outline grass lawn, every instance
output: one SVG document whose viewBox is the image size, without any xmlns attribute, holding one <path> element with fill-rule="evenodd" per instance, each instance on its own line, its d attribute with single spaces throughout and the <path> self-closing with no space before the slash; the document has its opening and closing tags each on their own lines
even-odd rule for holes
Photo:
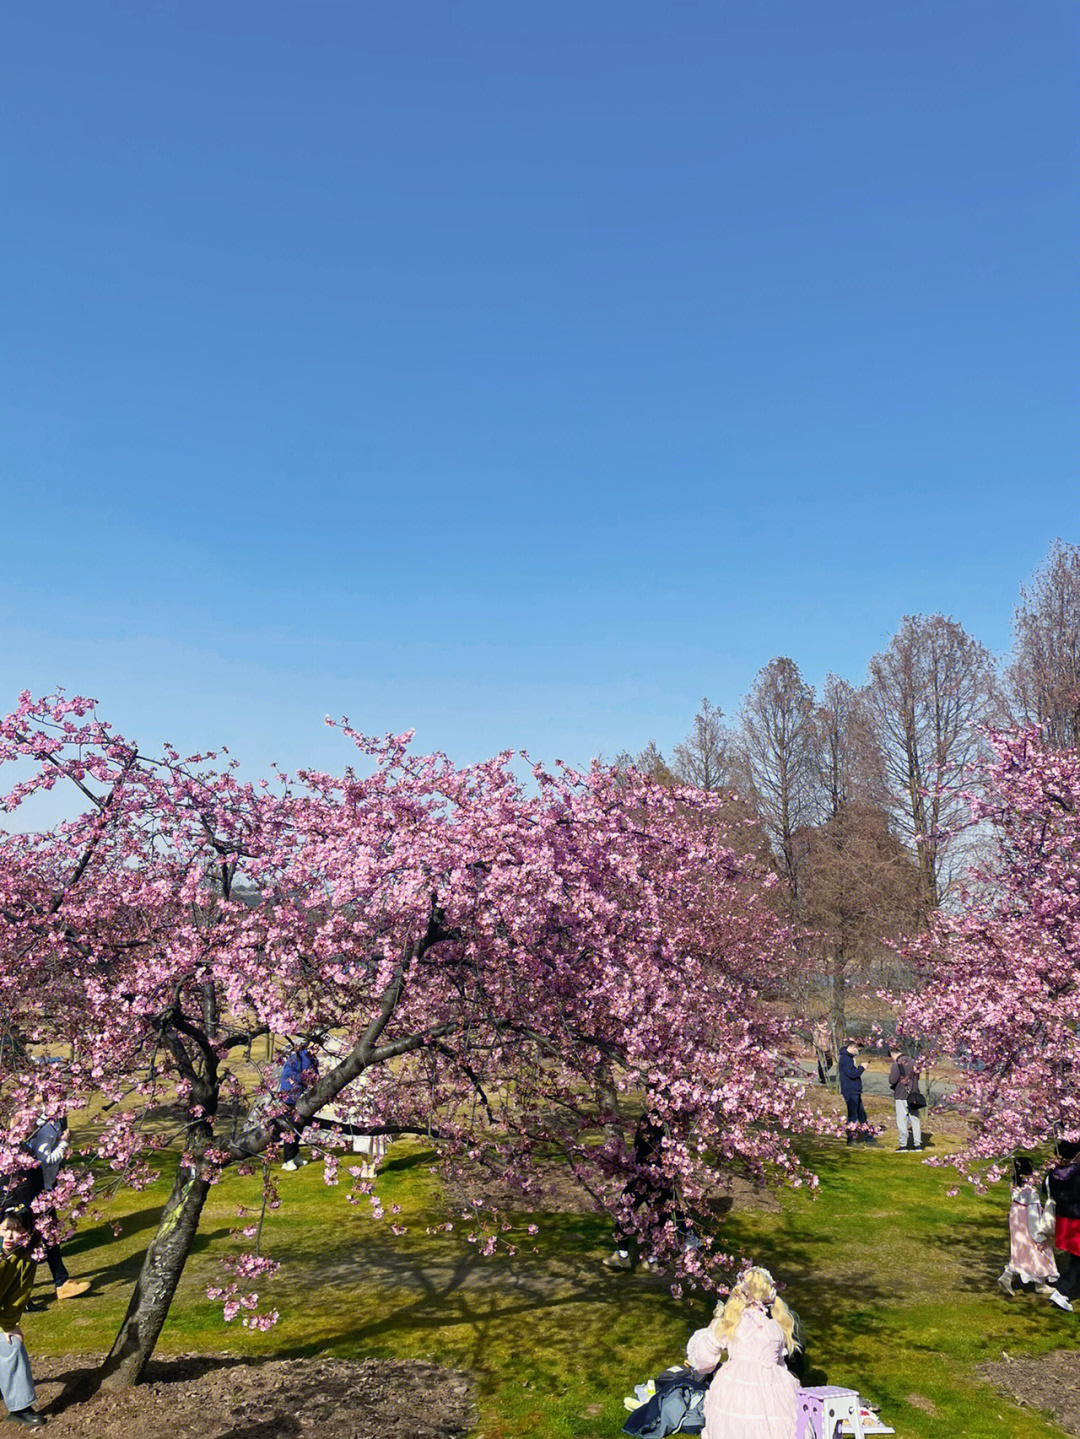
<svg viewBox="0 0 1080 1439">
<path fill-rule="evenodd" d="M 424 1225 L 441 1222 L 437 1183 L 421 1145 L 401 1143 L 392 1150 L 377 1185 L 384 1204 L 399 1203 L 410 1233 L 399 1239 L 323 1182 L 321 1164 L 282 1177 L 283 1208 L 267 1220 L 263 1249 L 285 1263 L 264 1293 L 281 1310 L 282 1322 L 266 1335 L 225 1325 L 202 1291 L 221 1277 L 215 1256 L 240 1245 L 229 1238 L 238 1205 L 258 1203 L 258 1181 L 231 1176 L 211 1193 L 199 1240 L 159 1345 L 159 1352 L 418 1357 L 473 1371 L 478 1381 L 483 1439 L 615 1435 L 623 1422 L 622 1396 L 643 1379 L 682 1357 L 687 1336 L 712 1310 L 702 1299 L 674 1300 L 658 1279 L 608 1273 L 598 1265 L 610 1236 L 607 1224 L 588 1215 L 549 1215 L 535 1240 L 518 1231 L 519 1255 L 483 1260 L 465 1240 L 469 1225 L 458 1217 L 453 1235 L 425 1236 Z M 888 1133 L 877 1150 L 823 1146 L 813 1158 L 822 1183 L 817 1201 L 799 1192 L 785 1195 L 780 1212 L 734 1211 L 728 1220 L 729 1237 L 788 1284 L 787 1297 L 802 1317 L 815 1381 L 852 1385 L 873 1402 L 900 1435 L 933 1439 L 1061 1435 L 1053 1424 L 1004 1400 L 973 1373 L 980 1361 L 1077 1345 L 1074 1318 L 1029 1295 L 1005 1300 L 993 1284 L 1007 1251 L 1006 1194 L 946 1196 L 950 1175 L 929 1169 L 911 1155 L 893 1155 Z M 91 1296 L 26 1317 L 30 1353 L 97 1352 L 110 1344 L 166 1189 L 164 1179 L 148 1192 L 118 1195 L 97 1227 L 87 1224 L 66 1249 L 71 1272 L 95 1280 Z"/>
</svg>

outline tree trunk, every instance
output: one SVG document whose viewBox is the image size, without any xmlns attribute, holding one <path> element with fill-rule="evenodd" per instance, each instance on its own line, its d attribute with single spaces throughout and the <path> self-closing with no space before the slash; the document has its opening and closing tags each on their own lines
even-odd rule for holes
<svg viewBox="0 0 1080 1439">
<path fill-rule="evenodd" d="M 611 1140 L 617 1139 L 621 1133 L 619 1096 L 612 1073 L 610 1062 L 605 1060 L 598 1065 L 596 1071 L 596 1100 L 598 1109 L 605 1118 L 603 1126 L 606 1137 Z"/>
<path fill-rule="evenodd" d="M 846 958 L 842 952 L 834 952 L 831 965 L 831 1019 L 834 1031 L 834 1038 L 837 1045 L 842 1047 L 846 1034 L 846 980 L 845 976 Z"/>
<path fill-rule="evenodd" d="M 147 1250 L 127 1312 L 110 1352 L 101 1367 L 102 1387 L 111 1390 L 126 1389 L 138 1383 L 153 1352 L 196 1235 L 202 1210 L 210 1185 L 189 1168 L 181 1164 L 155 1234 Z"/>
</svg>

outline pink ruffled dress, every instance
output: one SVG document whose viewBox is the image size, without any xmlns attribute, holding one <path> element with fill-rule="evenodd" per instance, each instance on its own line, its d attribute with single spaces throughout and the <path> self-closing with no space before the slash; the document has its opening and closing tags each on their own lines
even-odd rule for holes
<svg viewBox="0 0 1080 1439">
<path fill-rule="evenodd" d="M 796 1432 L 798 1382 L 783 1363 L 784 1337 L 781 1328 L 762 1307 L 754 1304 L 745 1311 L 732 1338 L 720 1341 L 708 1327 L 693 1333 L 687 1351 L 690 1366 L 705 1373 L 716 1368 L 725 1346 L 729 1355 L 710 1384 L 704 1403 L 705 1428 L 701 1439 L 794 1439 Z"/>
<path fill-rule="evenodd" d="M 1042 1217 L 1042 1210 L 1036 1190 L 1029 1185 L 1012 1190 L 1009 1217 L 1010 1243 L 1010 1260 L 1005 1272 L 1012 1271 L 1023 1283 L 1044 1283 L 1058 1278 L 1058 1270 L 1052 1246 L 1049 1242 L 1039 1242 L 1034 1237 L 1034 1232 Z"/>
</svg>

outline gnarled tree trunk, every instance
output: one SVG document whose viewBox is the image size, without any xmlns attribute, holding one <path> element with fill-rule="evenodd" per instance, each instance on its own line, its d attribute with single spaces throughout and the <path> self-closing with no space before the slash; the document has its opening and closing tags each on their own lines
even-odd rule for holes
<svg viewBox="0 0 1080 1439">
<path fill-rule="evenodd" d="M 202 1210 L 210 1185 L 191 1168 L 181 1164 L 155 1234 L 148 1247 L 126 1315 L 111 1349 L 102 1366 L 102 1387 L 122 1390 L 138 1383 L 152 1354 L 196 1235 Z"/>
</svg>

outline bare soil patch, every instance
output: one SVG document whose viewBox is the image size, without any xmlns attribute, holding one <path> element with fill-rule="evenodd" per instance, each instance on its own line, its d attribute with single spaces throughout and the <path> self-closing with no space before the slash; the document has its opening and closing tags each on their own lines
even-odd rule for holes
<svg viewBox="0 0 1080 1439">
<path fill-rule="evenodd" d="M 470 1376 L 421 1361 L 313 1359 L 265 1360 L 225 1356 L 180 1355 L 151 1361 L 145 1382 L 129 1392 L 77 1397 L 99 1362 L 93 1355 L 32 1358 L 39 1407 L 50 1419 L 47 1433 L 57 1439 L 254 1439 L 285 1439 L 318 1433 L 321 1439 L 384 1439 L 390 1435 L 409 1435 L 411 1439 L 463 1439 L 477 1422 Z"/>
<path fill-rule="evenodd" d="M 1008 1394 L 1020 1405 L 1049 1413 L 1067 1434 L 1080 1436 L 1080 1350 L 1059 1350 L 1042 1356 L 1003 1357 L 1002 1361 L 979 1366 L 978 1372 Z"/>
</svg>

